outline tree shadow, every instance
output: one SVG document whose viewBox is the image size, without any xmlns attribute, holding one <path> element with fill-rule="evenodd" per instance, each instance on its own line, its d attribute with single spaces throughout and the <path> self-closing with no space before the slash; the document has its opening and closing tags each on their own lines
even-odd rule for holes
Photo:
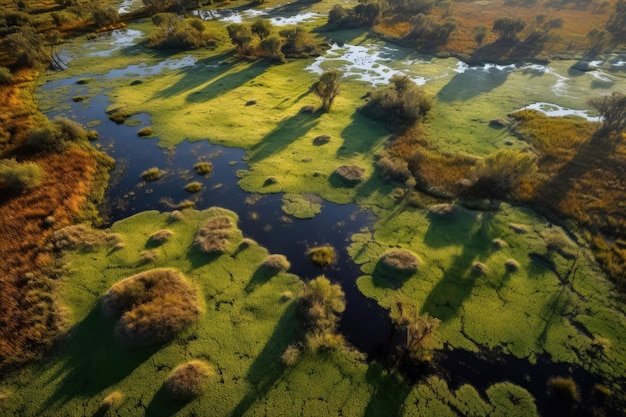
<svg viewBox="0 0 626 417">
<path fill-rule="evenodd" d="M 249 152 L 250 157 L 248 162 L 252 163 L 261 161 L 268 157 L 281 151 L 286 148 L 289 144 L 299 139 L 319 123 L 318 115 L 304 112 L 300 112 L 295 115 L 283 121 L 259 143 L 254 146 Z"/>
<path fill-rule="evenodd" d="M 239 403 L 231 415 L 233 417 L 239 417 L 244 415 L 253 405 L 258 400 L 263 398 L 281 378 L 285 371 L 285 365 L 281 362 L 281 357 L 286 348 L 297 339 L 300 331 L 298 321 L 296 317 L 297 306 L 297 302 L 292 302 L 287 308 L 276 326 L 272 335 L 260 353 L 256 358 L 247 373 L 246 380 L 254 387 L 250 391 Z"/>
<path fill-rule="evenodd" d="M 239 66 L 245 66 L 236 72 L 229 72 L 221 76 L 214 77 L 213 81 L 205 85 L 202 89 L 189 93 L 185 99 L 187 103 L 203 103 L 225 94 L 243 85 L 252 80 L 264 72 L 268 67 L 267 63 L 261 61 L 257 61 L 249 66 L 240 62 Z"/>
<path fill-rule="evenodd" d="M 444 271 L 443 276 L 437 283 L 428 295 L 421 309 L 419 314 L 428 314 L 439 319 L 443 322 L 454 318 L 458 314 L 458 310 L 469 296 L 477 280 L 485 277 L 485 273 L 473 267 L 476 261 L 484 262 L 494 253 L 490 249 L 492 245 L 492 239 L 489 227 L 492 214 L 483 212 L 483 217 L 480 221 L 479 227 L 473 227 L 468 231 L 458 234 L 455 239 L 463 244 L 462 252 L 458 255 L 453 257 L 452 264 Z M 446 232 L 441 230 L 437 231 L 437 224 L 432 222 L 426 235 L 435 235 Z"/>
<path fill-rule="evenodd" d="M 488 65 L 479 67 L 469 67 L 464 72 L 456 74 L 437 94 L 438 101 L 443 102 L 466 101 L 491 91 L 502 85 L 514 70 L 512 67 L 498 67 L 494 65 Z"/>
<path fill-rule="evenodd" d="M 392 271 L 387 267 L 381 259 L 379 259 L 376 264 L 372 276 L 373 280 L 372 281 L 375 286 L 379 288 L 392 289 L 397 290 L 401 288 L 406 281 L 414 275 L 414 272 Z"/>
<path fill-rule="evenodd" d="M 342 146 L 337 151 L 337 156 L 342 157 L 352 156 L 355 154 L 361 154 L 370 153 L 383 145 L 389 134 L 386 130 L 382 129 L 380 123 L 372 120 L 363 115 L 358 111 L 351 116 L 351 122 L 341 133 L 341 137 L 344 141 Z"/>
<path fill-rule="evenodd" d="M 253 274 L 250 280 L 244 289 L 247 293 L 252 292 L 256 287 L 264 284 L 279 273 L 279 270 L 269 267 L 265 265 L 260 265 L 257 269 Z"/>
<path fill-rule="evenodd" d="M 219 257 L 225 254 L 224 253 L 218 252 L 207 253 L 198 248 L 196 245 L 191 245 L 187 252 L 186 257 L 191 263 L 194 269 L 205 265 L 215 260 Z"/>
<path fill-rule="evenodd" d="M 71 330 L 65 343 L 60 349 L 59 355 L 64 361 L 63 367 L 49 378 L 51 384 L 58 378 L 62 379 L 53 395 L 48 399 L 39 411 L 38 415 L 51 415 L 50 409 L 56 405 L 74 397 L 93 397 L 106 388 L 124 379 L 162 347 L 162 345 L 155 345 L 140 347 L 133 347 L 125 345 L 113 337 L 115 321 L 105 317 L 97 305 L 82 322 L 78 324 Z"/>
<path fill-rule="evenodd" d="M 181 411 L 191 401 L 185 401 L 174 399 L 172 397 L 167 391 L 163 384 L 151 400 L 146 409 L 146 416 L 170 417 Z"/>
<path fill-rule="evenodd" d="M 374 392 L 369 401 L 365 410 L 364 417 L 378 417 L 383 416 L 387 417 L 402 416 L 405 401 L 412 388 L 396 373 L 387 371 L 379 363 L 373 362 L 368 368 L 366 374 L 366 378 L 369 384 L 374 388 Z"/>
</svg>

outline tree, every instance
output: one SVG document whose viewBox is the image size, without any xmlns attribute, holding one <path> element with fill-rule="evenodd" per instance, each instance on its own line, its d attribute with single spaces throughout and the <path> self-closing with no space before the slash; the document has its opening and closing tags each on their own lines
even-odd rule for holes
<svg viewBox="0 0 626 417">
<path fill-rule="evenodd" d="M 595 136 L 599 139 L 611 139 L 618 138 L 626 129 L 626 95 L 618 92 L 614 92 L 609 96 L 605 96 L 589 100 L 589 104 L 595 108 L 599 112 L 602 119 L 602 126 L 596 131 Z"/>
<path fill-rule="evenodd" d="M 488 30 L 487 26 L 480 24 L 473 28 L 474 38 L 476 42 L 479 46 L 482 45 L 486 37 Z"/>
<path fill-rule="evenodd" d="M 227 30 L 232 43 L 236 45 L 240 51 L 249 44 L 252 40 L 252 33 L 250 27 L 246 25 L 234 23 L 227 26 Z"/>
<path fill-rule="evenodd" d="M 518 18 L 506 17 L 500 17 L 495 19 L 492 30 L 498 33 L 501 38 L 499 39 L 512 41 L 517 39 L 516 35 L 524 29 L 526 25 L 524 21 Z"/>
<path fill-rule="evenodd" d="M 406 304 L 399 300 L 397 300 L 392 311 L 392 319 L 401 337 L 401 342 L 398 346 L 399 352 L 399 360 L 406 358 L 421 361 L 429 361 L 431 352 L 428 342 L 431 336 L 440 324 L 440 320 L 432 317 L 428 314 L 420 315 L 416 306 L 412 304 Z"/>
<path fill-rule="evenodd" d="M 19 32 L 13 33 L 6 36 L 3 43 L 7 52 L 16 60 L 18 65 L 36 68 L 43 68 L 50 67 L 54 61 L 51 49 L 47 49 L 47 43 L 44 35 L 36 32 L 32 27 L 27 26 L 21 28 Z"/>
<path fill-rule="evenodd" d="M 4 183 L 8 187 L 18 192 L 20 192 L 38 187 L 42 184 L 44 173 L 43 169 L 36 162 L 27 162 L 19 163 L 14 158 L 0 160 L 0 183 Z"/>
<path fill-rule="evenodd" d="M 321 75 L 319 80 L 312 86 L 314 92 L 322 101 L 322 107 L 324 111 L 328 111 L 339 92 L 342 74 L 339 70 L 334 69 L 332 70 L 326 71 Z"/>
<path fill-rule="evenodd" d="M 269 36 L 272 31 L 273 26 L 269 20 L 263 19 L 258 19 L 251 25 L 251 32 L 259 37 L 261 41 L 265 38 Z"/>
<path fill-rule="evenodd" d="M 261 41 L 260 46 L 265 56 L 271 60 L 275 60 L 283 62 L 285 57 L 281 49 L 283 44 L 282 40 L 276 35 L 273 35 L 266 38 Z"/>
</svg>

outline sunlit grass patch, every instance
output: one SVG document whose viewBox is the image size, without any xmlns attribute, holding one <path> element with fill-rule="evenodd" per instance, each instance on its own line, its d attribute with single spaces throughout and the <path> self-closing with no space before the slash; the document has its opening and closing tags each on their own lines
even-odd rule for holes
<svg viewBox="0 0 626 417">
<path fill-rule="evenodd" d="M 141 177 L 146 181 L 156 181 L 163 177 L 164 174 L 165 176 L 165 172 L 161 170 L 157 167 L 153 167 L 147 170 L 146 170 L 141 173 Z"/>
<path fill-rule="evenodd" d="M 200 182 L 195 181 L 185 185 L 185 191 L 187 191 L 189 193 L 197 193 L 201 191 L 203 187 L 202 183 Z"/>
<path fill-rule="evenodd" d="M 300 219 L 312 218 L 321 212 L 321 200 L 312 195 L 304 195 L 285 193 L 282 198 L 283 203 L 281 208 L 285 213 Z"/>
</svg>

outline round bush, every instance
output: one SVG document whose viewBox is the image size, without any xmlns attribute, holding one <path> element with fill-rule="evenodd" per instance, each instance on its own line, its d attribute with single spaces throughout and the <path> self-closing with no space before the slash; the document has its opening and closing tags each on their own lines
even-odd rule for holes
<svg viewBox="0 0 626 417">
<path fill-rule="evenodd" d="M 554 377 L 549 380 L 549 384 L 552 394 L 559 398 L 563 400 L 570 401 L 574 401 L 578 398 L 577 389 L 575 381 L 571 378 L 559 377 Z"/>
<path fill-rule="evenodd" d="M 181 273 L 174 269 L 152 269 L 127 278 L 113 285 L 103 296 L 101 300 L 101 307 L 104 313 L 113 318 L 119 318 L 115 331 L 117 337 L 127 343 L 144 345 L 164 342 L 171 339 L 178 332 L 198 318 L 200 310 L 196 292 L 192 286 L 188 284 Z"/>
<path fill-rule="evenodd" d="M 290 263 L 287 258 L 287 257 L 281 254 L 271 254 L 263 261 L 262 265 L 267 268 L 278 271 L 286 271 L 291 267 Z"/>
<path fill-rule="evenodd" d="M 148 243 L 154 246 L 157 246 L 162 244 L 166 242 L 172 237 L 174 233 L 171 230 L 165 229 L 156 232 L 151 235 L 148 240 Z"/>
<path fill-rule="evenodd" d="M 163 171 L 156 167 L 152 167 L 152 168 L 142 172 L 141 177 L 146 181 L 155 181 L 163 177 L 164 173 Z"/>
<path fill-rule="evenodd" d="M 335 255 L 335 249 L 331 246 L 323 246 L 319 247 L 316 247 L 309 250 L 309 256 L 312 261 L 317 265 L 323 267 L 330 265 L 334 261 Z"/>
<path fill-rule="evenodd" d="M 404 274 L 411 274 L 416 272 L 419 266 L 420 261 L 417 255 L 407 250 L 399 249 L 393 249 L 384 253 L 380 260 L 382 266 L 388 270 Z"/>
<path fill-rule="evenodd" d="M 194 165 L 194 168 L 196 172 L 200 175 L 207 175 L 211 173 L 213 167 L 211 163 L 210 162 L 202 161 L 204 162 L 199 162 Z"/>
<path fill-rule="evenodd" d="M 190 193 L 197 193 L 201 191 L 203 187 L 201 182 L 191 182 L 185 186 L 185 190 Z"/>
<path fill-rule="evenodd" d="M 516 260 L 512 259 L 508 259 L 505 263 L 505 267 L 508 272 L 513 272 L 517 271 L 520 267 L 519 263 Z"/>
<path fill-rule="evenodd" d="M 472 272 L 481 275 L 487 274 L 488 272 L 488 266 L 483 263 L 477 261 L 472 264 Z"/>
<path fill-rule="evenodd" d="M 137 134 L 138 134 L 139 137 L 144 137 L 151 136 L 153 133 L 153 131 L 151 127 L 144 127 L 139 130 Z"/>
<path fill-rule="evenodd" d="M 164 384 L 166 391 L 175 399 L 183 401 L 188 401 L 198 396 L 204 392 L 210 376 L 214 374 L 213 369 L 207 364 L 199 360 L 193 360 L 175 368 L 170 374 Z"/>
</svg>

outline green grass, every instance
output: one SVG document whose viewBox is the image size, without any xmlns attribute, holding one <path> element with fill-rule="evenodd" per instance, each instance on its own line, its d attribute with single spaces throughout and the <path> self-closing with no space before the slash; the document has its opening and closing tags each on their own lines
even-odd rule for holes
<svg viewBox="0 0 626 417">
<path fill-rule="evenodd" d="M 285 193 L 282 198 L 283 203 L 281 207 L 282 211 L 287 214 L 299 219 L 305 219 L 312 218 L 321 212 L 321 199 L 313 195 L 304 195 Z"/>
</svg>

